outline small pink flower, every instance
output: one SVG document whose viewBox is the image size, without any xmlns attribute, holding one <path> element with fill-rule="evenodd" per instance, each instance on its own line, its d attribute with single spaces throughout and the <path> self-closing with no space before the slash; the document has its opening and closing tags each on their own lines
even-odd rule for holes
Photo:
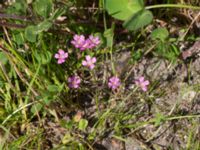
<svg viewBox="0 0 200 150">
<path fill-rule="evenodd" d="M 100 40 L 98 36 L 95 37 L 92 35 L 91 34 L 87 40 L 89 44 L 89 47 L 87 48 L 93 48 L 100 44 Z"/>
<path fill-rule="evenodd" d="M 117 89 L 120 85 L 121 83 L 120 84 L 120 79 L 118 77 L 114 76 L 110 78 L 108 83 L 108 87 L 112 89 L 113 90 Z"/>
<path fill-rule="evenodd" d="M 60 64 L 64 63 L 65 61 L 68 57 L 68 53 L 61 49 L 59 49 L 58 53 L 57 53 L 53 56 L 57 59 L 58 59 L 57 63 Z"/>
<path fill-rule="evenodd" d="M 141 88 L 144 92 L 147 91 L 147 86 L 150 84 L 148 80 L 145 80 L 143 76 L 139 78 L 140 79 L 135 80 L 135 84 Z"/>
<path fill-rule="evenodd" d="M 81 47 L 80 48 L 81 51 L 85 51 L 83 50 L 88 49 L 90 48 L 90 42 L 87 40 L 89 39 L 85 40 Z"/>
<path fill-rule="evenodd" d="M 79 35 L 75 34 L 73 37 L 73 41 L 72 39 L 71 44 L 72 44 L 77 48 L 82 48 L 82 50 L 86 50 L 81 47 L 85 44 L 85 36 L 83 35 Z"/>
<path fill-rule="evenodd" d="M 91 70 L 96 66 L 94 65 L 96 62 L 96 57 L 92 57 L 88 55 L 86 55 L 85 59 L 86 57 L 86 59 L 82 61 L 82 65 L 87 67 Z"/>
<path fill-rule="evenodd" d="M 81 81 L 80 77 L 75 75 L 68 78 L 69 87 L 71 88 L 75 88 L 75 89 L 79 88 Z"/>
<path fill-rule="evenodd" d="M 87 38 L 86 40 L 84 35 L 79 35 L 75 34 L 73 37 L 73 41 L 72 39 L 71 44 L 72 44 L 77 48 L 78 48 L 82 51 L 84 51 L 86 49 L 90 49 L 96 47 L 99 43 L 100 45 L 100 40 L 98 36 L 94 37 L 93 35 L 90 35 L 88 39 Z"/>
</svg>

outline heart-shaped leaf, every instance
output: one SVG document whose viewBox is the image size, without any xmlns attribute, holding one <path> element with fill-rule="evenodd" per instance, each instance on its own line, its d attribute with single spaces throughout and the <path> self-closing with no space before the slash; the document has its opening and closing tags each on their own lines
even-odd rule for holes
<svg viewBox="0 0 200 150">
<path fill-rule="evenodd" d="M 148 10 L 142 9 L 144 10 L 141 10 L 135 14 L 133 15 L 123 23 L 123 26 L 129 30 L 134 30 L 132 31 L 138 30 L 138 29 L 143 27 L 149 24 L 150 24 L 153 19 L 153 17 L 152 13 Z"/>
<path fill-rule="evenodd" d="M 109 14 L 113 17 L 120 20 L 125 20 L 127 19 L 134 14 L 143 9 L 144 9 L 144 5 L 143 0 L 105 0 L 105 7 Z"/>
</svg>

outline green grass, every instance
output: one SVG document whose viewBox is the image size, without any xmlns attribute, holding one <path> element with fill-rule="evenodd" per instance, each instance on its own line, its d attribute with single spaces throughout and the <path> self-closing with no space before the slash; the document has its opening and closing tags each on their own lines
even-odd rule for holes
<svg viewBox="0 0 200 150">
<path fill-rule="evenodd" d="M 126 147 L 129 140 L 139 143 L 136 147 L 160 150 L 164 147 L 168 149 L 175 149 L 177 142 L 182 143 L 177 146 L 181 149 L 196 150 L 200 149 L 199 134 L 199 102 L 200 80 L 194 69 L 194 62 L 200 58 L 191 58 L 189 63 L 179 57 L 182 50 L 178 48 L 181 42 L 180 37 L 171 38 L 170 27 L 166 28 L 169 35 L 165 34 L 162 40 L 163 33 L 159 32 L 153 37 L 148 27 L 158 28 L 156 22 L 136 32 L 127 31 L 121 28 L 121 23 L 110 17 L 103 8 L 103 1 L 87 3 L 80 1 L 72 0 L 70 1 L 54 1 L 49 4 L 44 2 L 47 8 L 34 2 L 27 5 L 26 1 L 18 1 L 9 6 L 5 6 L 2 14 L 8 14 L 4 18 L 5 22 L 14 25 L 1 27 L 0 44 L 0 149 L 5 150 L 25 149 L 29 150 L 36 149 L 40 150 L 47 149 L 60 150 L 65 149 L 82 150 L 87 149 L 96 150 L 97 145 L 105 146 L 104 142 L 113 141 L 109 145 L 113 147 L 121 143 Z M 101 39 L 101 43 L 96 49 L 88 50 L 81 52 L 70 43 L 74 34 L 95 35 Z M 93 71 L 81 65 L 87 54 L 97 58 L 97 62 Z M 79 89 L 71 89 L 68 84 L 68 78 L 73 75 L 79 75 L 82 80 Z M 142 91 L 134 82 L 140 75 L 151 82 L 146 92 Z M 69 56 L 64 64 L 58 64 L 54 56 L 60 48 L 68 52 Z M 108 86 L 108 79 L 112 76 L 119 76 L 122 85 L 116 90 L 111 90 Z M 180 66 L 187 66 L 188 84 L 184 80 L 184 72 Z M 59 16 L 66 16 L 67 20 L 59 22 L 55 19 Z M 170 71 L 166 74 L 172 78 L 163 79 L 165 69 Z M 189 41 L 190 33 L 186 29 L 185 41 Z M 47 14 L 35 9 L 47 9 Z M 20 28 L 15 24 L 24 25 L 27 27 Z M 121 63 L 123 72 L 117 69 Z M 31 26 L 35 26 L 30 31 L 26 28 Z M 166 145 L 159 141 L 165 139 Z M 193 43 L 199 37 L 193 37 Z M 158 72 L 155 79 L 153 72 Z M 27 20 L 19 20 L 25 16 Z M 92 3 L 94 8 L 89 11 Z M 73 11 L 74 7 L 80 11 Z M 160 69 L 164 61 L 165 66 Z M 151 67 L 150 73 L 146 70 Z M 121 61 L 123 55 L 126 59 Z M 81 4 L 85 8 L 80 8 Z"/>
</svg>

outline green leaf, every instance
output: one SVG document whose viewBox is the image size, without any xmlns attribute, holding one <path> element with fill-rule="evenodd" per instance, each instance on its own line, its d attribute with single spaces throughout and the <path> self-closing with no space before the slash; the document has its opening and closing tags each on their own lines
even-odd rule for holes
<svg viewBox="0 0 200 150">
<path fill-rule="evenodd" d="M 0 62 L 5 65 L 8 61 L 6 54 L 5 54 L 2 52 L 0 52 Z"/>
<path fill-rule="evenodd" d="M 151 34 L 151 38 L 155 40 L 156 39 L 161 39 L 159 40 L 163 41 L 168 38 L 169 34 L 168 30 L 165 28 L 158 28 L 154 30 L 153 30 Z"/>
<path fill-rule="evenodd" d="M 153 17 L 152 13 L 148 10 L 142 10 L 138 12 L 132 16 L 123 23 L 123 26 L 129 30 L 133 30 L 134 31 L 139 29 L 149 24 L 150 24 L 153 19 Z"/>
<path fill-rule="evenodd" d="M 64 84 L 60 84 L 62 85 L 48 85 L 47 88 L 49 92 L 53 92 L 56 93 L 61 92 L 64 86 Z"/>
<path fill-rule="evenodd" d="M 53 5 L 52 0 L 36 0 L 33 5 L 33 7 L 37 14 L 45 18 L 47 18 L 52 11 Z"/>
<path fill-rule="evenodd" d="M 120 20 L 125 20 L 127 19 L 134 14 L 143 9 L 144 9 L 144 4 L 143 0 L 105 0 L 105 7 L 109 14 L 113 17 Z"/>
<path fill-rule="evenodd" d="M 165 119 L 165 116 L 159 113 L 157 114 L 156 115 L 155 122 L 155 126 L 158 126 L 165 121 L 166 117 Z"/>
<path fill-rule="evenodd" d="M 38 112 L 42 109 L 43 105 L 39 103 L 35 104 L 31 107 L 31 111 L 33 114 L 37 114 L 35 113 Z"/>
<path fill-rule="evenodd" d="M 178 49 L 176 45 L 172 44 L 170 46 L 171 50 L 175 53 L 176 56 L 179 56 L 180 54 L 180 49 Z"/>
<path fill-rule="evenodd" d="M 0 78 L 0 88 L 4 88 L 3 87 L 5 83 L 3 80 L 3 79 Z M 1 59 L 1 58 L 0 57 L 0 59 Z"/>
<path fill-rule="evenodd" d="M 142 53 L 141 49 L 136 50 L 138 51 L 133 51 L 132 53 L 132 57 L 133 61 L 137 61 L 141 59 L 142 55 Z"/>
<path fill-rule="evenodd" d="M 16 32 L 18 33 L 13 33 L 12 37 L 13 35 L 13 40 L 18 44 L 16 45 L 21 45 L 25 43 L 25 41 L 24 36 L 22 32 Z"/>
<path fill-rule="evenodd" d="M 30 25 L 32 26 L 28 26 L 25 30 L 25 37 L 28 41 L 33 42 L 35 42 L 38 34 L 44 31 L 47 31 L 52 25 L 52 23 L 50 21 L 46 20 L 44 20 L 44 21 L 40 23 L 36 26 Z"/>
<path fill-rule="evenodd" d="M 48 91 L 53 92 L 58 92 L 58 86 L 56 85 L 48 85 L 47 87 Z"/>
<path fill-rule="evenodd" d="M 37 27 L 35 26 L 28 26 L 25 30 L 25 38 L 30 42 L 35 42 L 36 41 L 37 33 Z"/>
<path fill-rule="evenodd" d="M 69 134 L 71 133 L 66 133 L 64 137 L 62 139 L 62 143 L 65 144 L 66 144 L 74 140 L 74 138 Z"/>
<path fill-rule="evenodd" d="M 88 124 L 88 121 L 86 119 L 82 119 L 79 121 L 78 128 L 79 129 L 83 131 L 85 130 Z"/>
<path fill-rule="evenodd" d="M 43 32 L 43 31 L 47 31 L 52 25 L 52 23 L 50 21 L 46 20 L 42 22 L 37 25 L 37 34 Z"/>
<path fill-rule="evenodd" d="M 104 31 L 104 34 L 103 34 L 106 39 L 106 46 L 108 47 L 112 47 L 113 43 L 114 31 L 114 27 L 115 27 L 113 23 L 112 28 L 108 29 Z"/>
<path fill-rule="evenodd" d="M 96 136 L 96 132 L 94 131 L 90 133 L 87 138 L 89 139 L 87 140 L 94 140 Z"/>
<path fill-rule="evenodd" d="M 14 4 L 13 2 L 12 5 L 8 6 L 8 8 L 6 10 L 7 13 L 11 14 L 15 13 L 13 14 L 19 14 L 17 15 L 24 14 L 25 14 L 28 7 L 28 6 L 25 0 L 15 0 Z"/>
<path fill-rule="evenodd" d="M 39 63 L 44 65 L 49 63 L 51 60 L 52 55 L 51 52 L 47 51 L 45 53 L 43 52 L 39 52 L 35 51 L 34 54 L 34 56 L 38 62 Z"/>
<path fill-rule="evenodd" d="M 75 123 L 71 120 L 67 122 L 66 123 L 64 127 L 68 129 L 72 129 L 74 124 Z"/>
<path fill-rule="evenodd" d="M 63 8 L 59 8 L 57 9 L 56 9 L 50 17 L 49 20 L 53 21 L 53 20 L 57 19 L 57 18 L 65 13 L 65 9 Z"/>
</svg>

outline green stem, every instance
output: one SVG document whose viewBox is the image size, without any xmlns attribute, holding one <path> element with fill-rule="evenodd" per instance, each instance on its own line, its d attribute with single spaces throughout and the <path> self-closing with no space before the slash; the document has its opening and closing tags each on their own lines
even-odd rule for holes
<svg viewBox="0 0 200 150">
<path fill-rule="evenodd" d="M 2 123 L 3 126 L 13 115 L 22 110 L 25 108 L 26 108 L 36 103 L 36 101 L 35 101 L 33 102 L 32 102 L 23 106 L 22 106 L 16 110 L 5 119 Z"/>
<path fill-rule="evenodd" d="M 145 9 L 149 9 L 160 8 L 182 8 L 193 9 L 200 10 L 200 7 L 196 6 L 187 5 L 179 4 L 159 4 L 157 5 L 153 5 L 145 7 Z"/>
<path fill-rule="evenodd" d="M 170 117 L 166 119 L 167 121 L 172 120 L 180 119 L 184 119 L 189 118 L 187 119 L 192 118 L 199 118 L 200 116 L 200 115 L 189 115 L 185 116 L 180 116 Z"/>
</svg>

